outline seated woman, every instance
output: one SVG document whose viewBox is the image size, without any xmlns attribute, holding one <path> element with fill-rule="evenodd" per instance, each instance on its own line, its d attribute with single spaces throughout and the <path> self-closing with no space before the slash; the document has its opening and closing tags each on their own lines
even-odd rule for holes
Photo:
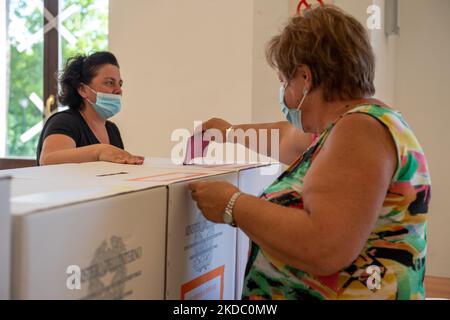
<svg viewBox="0 0 450 320">
<path fill-rule="evenodd" d="M 70 107 L 65 111 L 59 112 L 53 115 L 46 121 L 37 146 L 37 165 L 45 165 L 67 163 L 77 163 L 97 161 L 106 161 L 127 164 L 143 164 L 144 158 L 140 156 L 135 156 L 125 151 L 119 130 L 115 124 L 107 120 L 121 110 L 122 81 L 117 60 L 113 54 L 108 52 L 99 52 L 86 56 L 77 56 L 68 60 L 65 68 L 60 78 L 61 91 L 59 97 L 61 104 Z"/>
<path fill-rule="evenodd" d="M 374 84 L 375 59 L 366 30 L 357 20 L 331 5 L 309 10 L 304 15 L 292 18 L 282 32 L 270 42 L 267 53 L 268 61 L 278 71 L 280 80 L 280 107 L 288 122 L 260 125 L 235 125 L 235 129 L 262 128 L 267 129 L 280 128 L 280 160 L 292 165 L 258 197 L 242 194 L 236 186 L 220 181 L 201 181 L 191 183 L 192 197 L 208 220 L 218 223 L 226 223 L 241 228 L 252 241 L 243 287 L 242 299 L 425 299 L 424 281 L 427 241 L 427 215 L 431 189 L 431 182 L 424 152 L 410 127 L 399 112 L 372 98 L 375 91 Z M 216 128 L 224 132 L 232 125 L 223 120 L 211 119 L 202 129 Z"/>
</svg>

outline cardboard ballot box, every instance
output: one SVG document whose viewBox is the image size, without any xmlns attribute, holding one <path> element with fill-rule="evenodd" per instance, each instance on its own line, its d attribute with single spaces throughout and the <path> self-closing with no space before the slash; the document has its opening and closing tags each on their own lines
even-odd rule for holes
<svg viewBox="0 0 450 320">
<path fill-rule="evenodd" d="M 12 299 L 162 299 L 164 291 L 164 280 L 161 276 L 164 272 L 165 246 L 165 229 L 167 204 L 165 187 L 157 187 L 129 192 L 120 192 L 103 187 L 81 189 L 65 187 L 63 191 L 55 191 L 12 197 L 13 224 L 12 269 Z"/>
<path fill-rule="evenodd" d="M 235 298 L 236 234 L 236 229 L 224 224 L 217 224 L 207 221 L 192 200 L 188 187 L 188 182 L 180 182 L 168 185 L 168 214 L 167 247 L 166 299 L 201 300 L 209 299 L 216 300 L 231 299 Z M 211 178 L 225 180 L 237 186 L 237 173 L 225 173 Z"/>
<path fill-rule="evenodd" d="M 250 195 L 259 196 L 266 187 L 268 186 L 282 173 L 283 167 L 280 163 L 264 164 L 236 164 L 214 165 L 204 165 L 202 164 L 183 167 L 187 170 L 207 170 L 221 172 L 236 172 L 238 175 L 238 186 L 241 191 Z M 236 269 L 235 292 L 235 299 L 239 300 L 241 296 L 246 265 L 248 258 L 250 240 L 241 229 L 236 229 Z M 154 167 L 168 167 L 175 168 L 179 167 L 171 163 L 170 159 L 162 158 L 147 158 L 145 164 Z"/>
<path fill-rule="evenodd" d="M 11 244 L 10 237 L 11 228 L 10 213 L 10 177 L 6 176 L 0 176 L 0 300 L 10 299 L 10 248 Z"/>
<path fill-rule="evenodd" d="M 6 172 L 13 176 L 11 204 L 12 208 L 12 299 L 21 299 L 234 299 L 236 295 L 236 229 L 223 224 L 213 224 L 205 219 L 192 200 L 188 188 L 189 181 L 201 179 L 220 179 L 238 185 L 241 170 L 235 169 L 172 166 L 168 164 L 154 164 L 150 161 L 141 167 L 99 162 L 84 164 L 73 164 L 13 170 Z"/>
</svg>

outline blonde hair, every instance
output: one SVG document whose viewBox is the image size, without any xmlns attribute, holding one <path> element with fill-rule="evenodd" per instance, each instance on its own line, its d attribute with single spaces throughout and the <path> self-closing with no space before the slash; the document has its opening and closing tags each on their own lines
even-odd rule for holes
<svg viewBox="0 0 450 320">
<path fill-rule="evenodd" d="M 275 36 L 268 44 L 266 55 L 269 64 L 280 72 L 286 80 L 291 80 L 295 75 L 297 68 L 302 64 L 307 65 L 312 73 L 312 86 L 311 90 L 319 86 L 323 87 L 323 96 L 326 101 L 332 101 L 338 99 L 358 99 L 368 95 L 372 96 L 375 92 L 374 82 L 375 57 L 365 28 L 354 18 L 332 5 L 326 5 L 314 9 L 306 10 L 304 16 L 296 16 L 291 19 L 280 35 Z"/>
</svg>

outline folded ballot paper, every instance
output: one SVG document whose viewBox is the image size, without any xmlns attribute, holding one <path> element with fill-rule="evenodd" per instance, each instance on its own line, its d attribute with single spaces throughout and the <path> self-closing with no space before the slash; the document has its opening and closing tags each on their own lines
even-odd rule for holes
<svg viewBox="0 0 450 320">
<path fill-rule="evenodd" d="M 203 140 L 203 137 L 204 131 L 200 132 L 202 133 L 192 135 L 188 140 L 186 154 L 185 153 L 185 158 L 183 162 L 183 165 L 192 165 L 195 158 L 200 158 L 205 157 L 207 152 L 207 148 L 210 142 L 209 140 Z"/>
</svg>

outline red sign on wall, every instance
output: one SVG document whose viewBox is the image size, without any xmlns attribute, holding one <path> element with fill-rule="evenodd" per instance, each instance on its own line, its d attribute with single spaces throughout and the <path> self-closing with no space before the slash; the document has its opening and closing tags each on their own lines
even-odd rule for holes
<svg viewBox="0 0 450 320">
<path fill-rule="evenodd" d="M 313 0 L 301 0 L 298 5 L 297 8 L 297 14 L 299 14 L 299 16 L 302 12 L 302 10 L 311 8 L 312 5 L 308 2 Z M 323 0 L 315 0 L 315 1 L 321 5 L 324 5 Z"/>
</svg>

